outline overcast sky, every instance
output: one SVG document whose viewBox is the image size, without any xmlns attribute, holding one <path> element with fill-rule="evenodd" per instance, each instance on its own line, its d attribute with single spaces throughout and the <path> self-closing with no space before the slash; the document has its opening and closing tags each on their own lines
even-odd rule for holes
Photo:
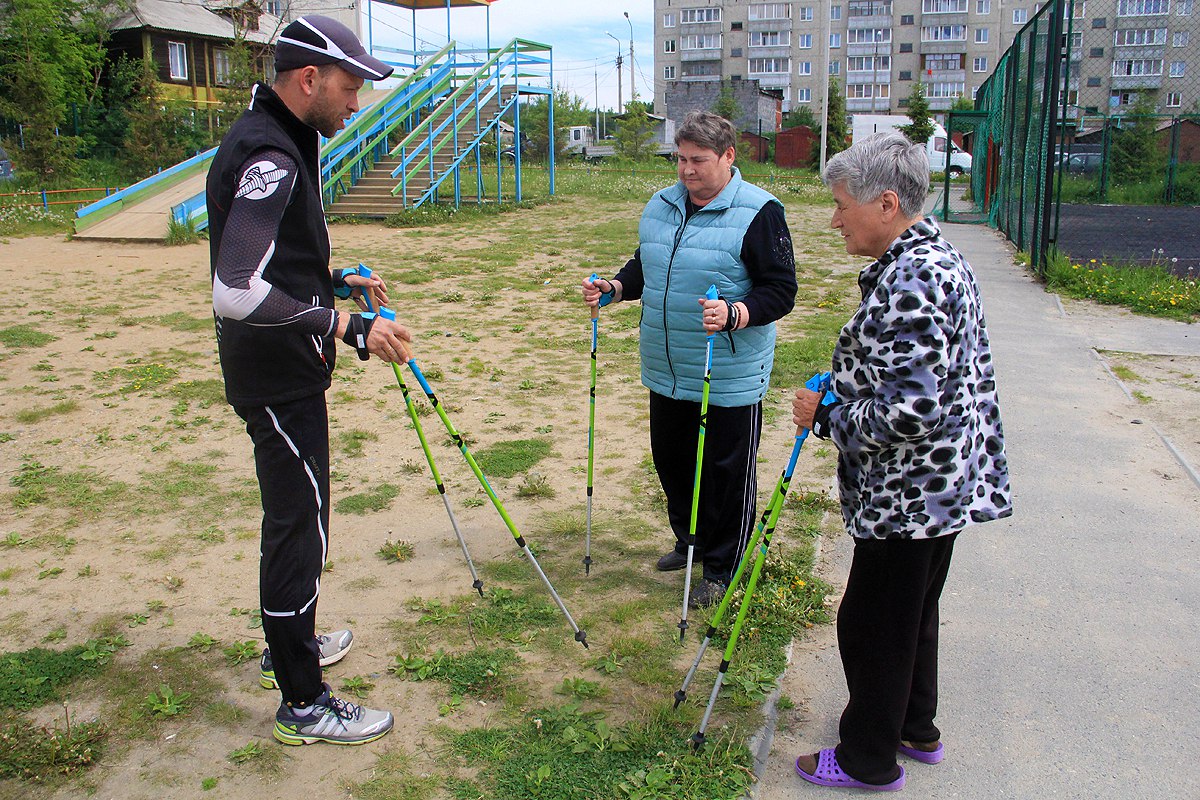
<svg viewBox="0 0 1200 800">
<path fill-rule="evenodd" d="M 596 104 L 597 86 L 600 107 L 616 108 L 618 84 L 615 65 L 618 49 L 622 55 L 622 99 L 630 100 L 628 51 L 632 23 L 636 83 L 639 99 L 653 101 L 653 0 L 498 0 L 490 8 L 491 43 L 495 48 L 517 36 L 553 46 L 555 84 L 583 97 L 589 106 Z M 365 18 L 362 24 L 364 41 L 370 36 L 376 46 L 412 47 L 412 12 L 372 2 L 369 27 Z M 451 33 L 460 46 L 485 47 L 489 12 L 482 7 L 450 10 Z M 416 12 L 417 41 L 421 50 L 436 50 L 446 43 L 447 17 L 445 10 L 429 10 Z"/>
</svg>

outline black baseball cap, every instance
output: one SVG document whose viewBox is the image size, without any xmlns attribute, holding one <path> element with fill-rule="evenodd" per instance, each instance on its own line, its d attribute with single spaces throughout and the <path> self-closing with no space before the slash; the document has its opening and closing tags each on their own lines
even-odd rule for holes
<svg viewBox="0 0 1200 800">
<path fill-rule="evenodd" d="M 350 73 L 366 80 L 382 80 L 392 75 L 393 68 L 368 53 L 353 31 L 337 20 L 322 15 L 307 15 L 297 19 L 284 28 L 277 41 L 275 51 L 275 71 L 282 72 L 307 66 L 318 66 L 326 64 L 336 64 Z"/>
</svg>

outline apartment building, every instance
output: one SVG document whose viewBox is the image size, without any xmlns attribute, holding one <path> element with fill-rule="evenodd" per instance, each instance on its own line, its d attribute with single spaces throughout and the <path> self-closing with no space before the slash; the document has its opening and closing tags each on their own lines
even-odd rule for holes
<svg viewBox="0 0 1200 800">
<path fill-rule="evenodd" d="M 655 108 L 665 110 L 667 94 L 680 82 L 752 79 L 781 93 L 784 111 L 807 104 L 820 117 L 824 75 L 838 78 L 850 113 L 903 113 L 914 82 L 922 81 L 932 110 L 946 110 L 962 95 L 972 99 L 1019 31 L 1040 8 L 1039 2 L 1012 0 L 789 0 L 781 2 L 750 2 L 746 0 L 655 0 Z M 1078 0 L 1067 12 L 1071 22 L 1072 66 L 1065 88 L 1078 113 L 1114 113 L 1136 100 L 1138 90 L 1156 89 L 1162 111 L 1192 108 L 1200 97 L 1194 71 L 1200 68 L 1200 58 L 1193 57 L 1193 0 Z"/>
</svg>

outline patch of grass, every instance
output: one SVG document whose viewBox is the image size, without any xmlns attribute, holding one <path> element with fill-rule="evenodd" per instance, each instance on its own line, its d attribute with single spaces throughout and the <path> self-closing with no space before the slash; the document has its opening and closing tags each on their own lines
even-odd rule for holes
<svg viewBox="0 0 1200 800">
<path fill-rule="evenodd" d="M 1112 368 L 1113 373 L 1122 381 L 1133 382 L 1141 380 L 1140 376 L 1132 369 L 1123 365 L 1114 365 Z"/>
<path fill-rule="evenodd" d="M 160 363 L 136 364 L 96 372 L 93 377 L 99 384 L 110 385 L 116 384 L 114 392 L 118 394 L 140 393 L 154 390 L 169 383 L 178 375 L 178 370 Z"/>
<path fill-rule="evenodd" d="M 224 383 L 219 379 L 206 379 L 181 382 L 170 387 L 170 394 L 181 401 L 189 403 L 194 402 L 198 404 L 200 408 L 207 408 L 214 404 L 219 405 L 225 403 Z"/>
<path fill-rule="evenodd" d="M 552 498 L 556 496 L 556 492 L 546 476 L 534 473 L 527 475 L 517 488 L 516 496 L 526 498 Z"/>
<path fill-rule="evenodd" d="M 378 442 L 378 434 L 371 431 L 354 429 L 346 431 L 338 431 L 333 443 L 337 450 L 347 457 L 362 457 L 364 442 Z"/>
<path fill-rule="evenodd" d="M 547 438 L 528 439 L 502 441 L 481 449 L 474 455 L 484 473 L 491 477 L 509 478 L 529 470 L 540 461 L 550 455 L 552 448 L 551 443 Z"/>
<path fill-rule="evenodd" d="M 125 484 L 108 479 L 87 468 L 68 472 L 56 467 L 49 467 L 33 460 L 26 460 L 10 482 L 19 490 L 12 497 L 12 504 L 19 509 L 50 504 L 57 508 L 65 508 L 91 516 L 110 508 L 116 499 L 124 495 L 128 488 Z"/>
<path fill-rule="evenodd" d="M 507 648 L 483 648 L 460 654 L 450 654 L 440 650 L 431 655 L 398 655 L 394 665 L 388 669 L 402 678 L 415 681 L 436 680 L 446 684 L 453 695 L 470 695 L 484 699 L 500 698 L 514 679 L 513 672 L 520 660 L 514 651 Z"/>
<path fill-rule="evenodd" d="M 14 419 L 23 424 L 35 424 L 51 417 L 63 415 L 78 410 L 79 406 L 78 402 L 73 399 L 59 402 L 47 407 L 32 409 L 24 409 L 14 413 Z"/>
<path fill-rule="evenodd" d="M 362 515 L 387 509 L 399 493 L 399 488 L 391 484 L 382 484 L 373 490 L 363 493 L 347 496 L 335 504 L 334 509 L 338 513 Z"/>
<path fill-rule="evenodd" d="M 45 332 L 34 326 L 28 325 L 18 325 L 0 329 L 0 343 L 12 349 L 20 349 L 44 346 L 57 340 L 56 336 Z"/>
<path fill-rule="evenodd" d="M 172 312 L 172 313 L 160 316 L 154 320 L 158 324 L 166 327 L 175 332 L 212 332 L 214 323 L 211 316 L 196 317 L 182 312 Z"/>
<path fill-rule="evenodd" d="M 1064 254 L 1055 252 L 1049 259 L 1046 268 L 1047 288 L 1073 297 L 1086 298 L 1105 304 L 1120 305 L 1139 313 L 1193 322 L 1200 316 L 1200 280 L 1176 277 L 1164 264 L 1138 265 L 1109 264 L 1092 259 L 1085 263 L 1074 263 Z"/>
<path fill-rule="evenodd" d="M 17 715 L 5 714 L 0 720 L 0 779 L 14 779 L 21 782 L 53 787 L 87 770 L 104 756 L 106 731 L 101 722 L 89 722 L 60 729 L 34 725 Z"/>
<path fill-rule="evenodd" d="M 475 771 L 474 778 L 481 796 L 554 800 L 583 797 L 634 798 L 641 800 L 693 799 L 730 800 L 743 797 L 752 782 L 752 757 L 741 741 L 741 731 L 732 731 L 728 738 L 713 736 L 701 752 L 693 752 L 687 740 L 692 730 L 691 720 L 672 713 L 668 704 L 655 709 L 644 718 L 617 726 L 604 725 L 601 715 L 581 713 L 577 705 L 540 710 L 509 726 L 483 728 L 450 735 L 451 750 Z"/>
<path fill-rule="evenodd" d="M 364 800 L 425 800 L 433 796 L 440 782 L 436 777 L 414 774 L 411 756 L 401 748 L 393 748 L 379 755 L 368 780 L 348 787 L 350 796 Z"/>
<path fill-rule="evenodd" d="M 413 545 L 406 541 L 402 541 L 392 542 L 389 538 L 380 548 L 377 552 L 378 556 L 388 563 L 401 563 L 412 559 L 415 553 L 415 549 Z"/>
<path fill-rule="evenodd" d="M 200 237 L 193 221 L 189 219 L 182 222 L 177 221 L 172 217 L 168 222 L 167 233 L 164 240 L 167 245 L 174 246 L 196 243 Z"/>
<path fill-rule="evenodd" d="M 7 653 L 0 657 L 0 708 L 21 711 L 32 709 L 53 701 L 61 700 L 68 688 L 81 678 L 96 674 L 106 665 L 117 648 L 128 642 L 123 639 L 97 639 L 62 651 L 35 648 L 19 652 Z"/>
</svg>

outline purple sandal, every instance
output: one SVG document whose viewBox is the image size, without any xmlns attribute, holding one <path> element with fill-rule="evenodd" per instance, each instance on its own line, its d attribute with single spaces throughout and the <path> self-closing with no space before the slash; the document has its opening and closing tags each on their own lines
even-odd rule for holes
<svg viewBox="0 0 1200 800">
<path fill-rule="evenodd" d="M 817 765 L 814 773 L 810 774 L 800 768 L 798 758 L 796 764 L 796 772 L 803 779 L 811 783 L 822 786 L 840 788 L 854 788 L 878 791 L 898 791 L 905 786 L 905 771 L 901 766 L 899 777 L 887 784 L 870 784 L 855 779 L 843 772 L 837 762 L 834 749 L 830 748 L 819 751 Z"/>
<path fill-rule="evenodd" d="M 897 747 L 899 753 L 913 759 L 926 764 L 938 764 L 944 759 L 944 745 L 940 741 L 934 751 L 926 751 L 916 748 L 907 746 L 902 743 Z"/>
</svg>

